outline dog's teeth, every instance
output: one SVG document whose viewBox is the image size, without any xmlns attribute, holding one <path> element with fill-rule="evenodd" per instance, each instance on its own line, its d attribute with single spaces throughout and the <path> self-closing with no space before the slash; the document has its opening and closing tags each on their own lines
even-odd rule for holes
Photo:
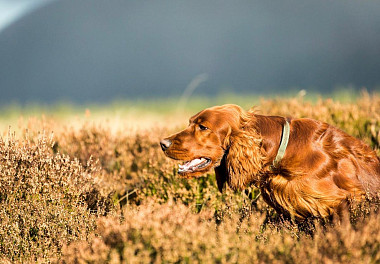
<svg viewBox="0 0 380 264">
<path fill-rule="evenodd" d="M 191 161 L 189 165 L 190 166 L 192 167 L 197 165 L 203 161 L 200 159 L 195 159 Z"/>
<path fill-rule="evenodd" d="M 207 159 L 202 157 L 201 158 L 197 158 L 190 161 L 188 161 L 183 164 L 179 164 L 179 168 L 178 171 L 181 172 L 189 171 L 193 171 L 197 168 L 195 167 L 204 167 L 204 164 L 201 164 L 207 162 Z"/>
</svg>

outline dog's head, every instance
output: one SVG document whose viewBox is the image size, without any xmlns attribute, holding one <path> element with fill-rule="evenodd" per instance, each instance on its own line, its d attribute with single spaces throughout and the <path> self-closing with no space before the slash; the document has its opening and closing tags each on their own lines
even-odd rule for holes
<svg viewBox="0 0 380 264">
<path fill-rule="evenodd" d="M 187 178 L 194 177 L 198 177 L 204 174 L 211 169 L 219 166 L 224 155 L 229 146 L 231 136 L 234 132 L 239 130 L 240 124 L 240 118 L 243 111 L 238 105 L 230 105 L 217 106 L 203 110 L 190 118 L 188 127 L 182 131 L 160 141 L 160 144 L 162 149 L 167 156 L 173 159 L 184 161 L 184 165 L 179 165 L 178 174 Z"/>
</svg>

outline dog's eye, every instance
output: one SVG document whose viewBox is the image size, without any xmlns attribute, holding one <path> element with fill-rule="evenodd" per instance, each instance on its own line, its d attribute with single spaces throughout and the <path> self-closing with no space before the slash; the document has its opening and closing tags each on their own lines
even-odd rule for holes
<svg viewBox="0 0 380 264">
<path fill-rule="evenodd" d="M 208 128 L 200 124 L 199 125 L 200 130 L 207 130 Z"/>
</svg>

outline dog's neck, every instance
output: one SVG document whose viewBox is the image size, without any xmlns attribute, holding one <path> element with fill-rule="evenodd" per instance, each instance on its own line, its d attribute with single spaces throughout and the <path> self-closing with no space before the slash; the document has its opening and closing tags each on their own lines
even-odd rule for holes
<svg viewBox="0 0 380 264">
<path fill-rule="evenodd" d="M 270 167 L 275 159 L 278 153 L 281 142 L 282 135 L 283 131 L 283 127 L 286 121 L 283 117 L 277 116 L 270 116 L 256 115 L 256 119 L 253 125 L 256 130 L 260 135 L 262 139 L 262 143 L 263 153 L 261 154 L 265 155 L 265 162 L 262 167 Z"/>
<path fill-rule="evenodd" d="M 215 169 L 219 190 L 221 190 L 225 180 L 231 188 L 235 190 L 241 190 L 254 183 L 258 188 L 262 181 L 264 181 L 271 169 L 273 162 L 277 154 L 280 145 L 283 127 L 285 121 L 284 117 L 255 115 L 255 117 L 250 119 L 251 121 L 247 122 L 236 135 L 232 135 L 231 144 L 222 161 L 221 165 Z"/>
<path fill-rule="evenodd" d="M 255 115 L 242 129 L 245 133 L 238 136 L 240 146 L 236 147 L 242 151 L 244 148 L 246 152 L 238 157 L 227 158 L 227 165 L 229 174 L 228 183 L 231 188 L 236 189 L 245 189 L 249 184 L 253 184 L 259 187 L 273 172 L 273 163 L 278 153 L 282 137 L 283 125 L 287 122 L 283 117 L 275 116 L 269 116 Z M 245 157 L 250 157 L 246 159 Z"/>
</svg>

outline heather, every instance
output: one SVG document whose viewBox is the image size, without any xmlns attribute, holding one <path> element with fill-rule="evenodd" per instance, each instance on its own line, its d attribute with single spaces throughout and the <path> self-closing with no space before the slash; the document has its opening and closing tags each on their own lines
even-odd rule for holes
<svg viewBox="0 0 380 264">
<path fill-rule="evenodd" d="M 201 101 L 180 110 L 174 107 L 163 110 L 145 109 L 141 106 L 119 109 L 115 106 L 110 109 L 80 110 L 63 114 L 33 112 L 32 116 L 25 117 L 22 113 L 8 118 L 1 119 L 0 160 L 0 261 L 8 263 L 231 263 L 380 263 L 380 233 L 379 202 L 375 199 L 357 205 L 351 209 L 350 220 L 346 222 L 313 220 L 302 226 L 282 219 L 263 202 L 257 189 L 253 187 L 241 193 L 235 193 L 228 189 L 223 193 L 218 192 L 213 171 L 198 179 L 180 179 L 177 174 L 177 162 L 165 158 L 159 146 L 160 139 L 185 127 L 190 116 L 209 104 Z M 380 96 L 363 92 L 361 96 L 349 102 L 321 98 L 312 102 L 300 96 L 286 99 L 262 99 L 250 104 L 247 99 L 234 98 L 234 102 L 240 103 L 245 108 L 255 105 L 258 112 L 264 114 L 314 118 L 330 123 L 363 140 L 380 154 Z"/>
</svg>

